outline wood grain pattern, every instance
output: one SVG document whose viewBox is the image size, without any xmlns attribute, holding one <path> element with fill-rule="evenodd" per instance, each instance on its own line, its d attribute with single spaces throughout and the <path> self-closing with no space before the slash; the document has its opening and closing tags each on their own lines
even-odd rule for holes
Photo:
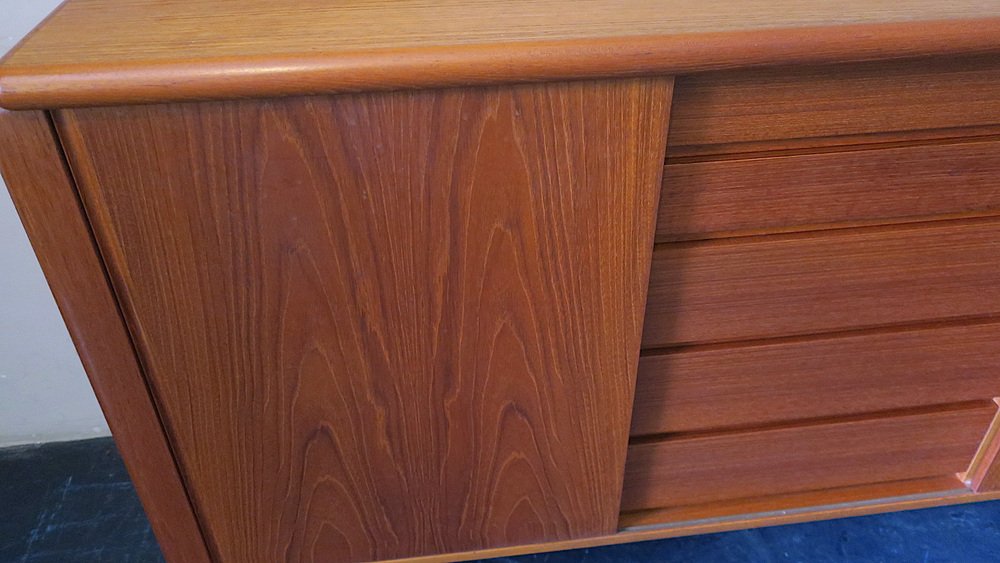
<svg viewBox="0 0 1000 563">
<path fill-rule="evenodd" d="M 849 0 L 834 6 L 791 0 L 748 0 L 740 4 L 745 9 L 736 13 L 731 2 L 695 4 L 674 0 L 619 2 L 608 0 L 547 0 L 543 1 L 511 0 L 501 4 L 480 0 L 437 0 L 355 1 L 333 4 L 319 0 L 287 1 L 246 0 L 238 5 L 219 0 L 206 0 L 196 3 L 168 0 L 153 6 L 140 0 L 72 0 L 24 45 L 12 63 L 46 64 L 63 55 L 76 63 L 250 55 L 418 47 L 426 45 L 484 44 L 557 38 L 561 39 L 594 38 L 623 35 L 680 34 L 770 28 L 961 19 L 970 20 L 1000 16 L 1000 7 L 981 0 L 957 0 L 947 3 L 931 0 Z M 143 41 L 135 28 L 146 23 L 145 34 L 152 41 Z M 114 8 L 113 19 L 94 13 Z M 212 27 L 224 33 L 205 34 Z"/>
<path fill-rule="evenodd" d="M 0 72 L 0 104 L 17 108 L 128 103 L 247 96 L 262 97 L 326 92 L 675 73 L 750 65 L 880 59 L 1000 50 L 1000 8 L 990 0 L 854 0 L 821 4 L 804 0 L 730 0 L 694 3 L 683 0 L 513 0 L 500 3 L 483 0 L 358 0 L 345 2 L 249 0 L 237 3 L 223 0 L 159 0 L 70 0 L 8 58 Z"/>
<path fill-rule="evenodd" d="M 738 235 L 918 221 L 930 218 L 1000 214 L 1000 140 L 990 139 L 937 145 L 922 145 L 841 152 L 668 164 L 665 169 L 657 232 L 658 241 L 710 238 Z"/>
<path fill-rule="evenodd" d="M 988 400 L 983 406 L 918 414 L 698 437 L 634 444 L 629 449 L 622 503 L 623 512 L 848 486 L 937 476 L 965 470 L 996 410 Z"/>
<path fill-rule="evenodd" d="M 952 137 L 954 128 L 1000 124 L 1000 54 L 968 58 L 934 58 L 911 61 L 873 62 L 832 66 L 809 66 L 710 73 L 683 77 L 677 83 L 668 154 L 678 156 L 739 152 L 801 146 L 788 141 L 815 139 L 817 143 L 828 144 L 828 138 L 864 135 L 879 138 L 889 133 L 922 130 L 944 130 L 942 135 Z"/>
<path fill-rule="evenodd" d="M 663 155 L 671 80 L 660 79 L 247 102 L 60 111 L 59 126 L 142 352 L 196 500 L 223 560 L 311 560 L 387 558 L 607 534 L 615 529 Z"/>
<path fill-rule="evenodd" d="M 996 314 L 1000 312 L 1000 220 L 989 218 L 896 226 L 659 245 L 654 252 L 643 344 L 646 348 L 818 333 Z"/>
<path fill-rule="evenodd" d="M 695 349 L 641 357 L 631 432 L 633 436 L 752 426 L 787 421 L 839 416 L 975 400 L 986 400 L 1000 394 L 1000 346 L 1000 323 L 951 326 L 892 332 Z"/>
<path fill-rule="evenodd" d="M 100 404 L 164 555 L 168 560 L 198 563 L 210 560 L 193 510 L 135 354 L 131 340 L 123 320 L 57 141 L 47 116 L 42 112 L 7 112 L 0 110 L 0 169 Z"/>
<path fill-rule="evenodd" d="M 1000 492 L 1000 411 L 998 411 L 981 443 L 978 451 L 964 477 L 966 482 L 971 489 L 977 492 Z M 1000 397 L 994 400 L 1000 406 Z"/>
</svg>

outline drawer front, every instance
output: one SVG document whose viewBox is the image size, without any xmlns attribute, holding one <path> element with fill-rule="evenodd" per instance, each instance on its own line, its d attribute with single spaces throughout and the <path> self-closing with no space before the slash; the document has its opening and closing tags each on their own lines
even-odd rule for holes
<svg viewBox="0 0 1000 563">
<path fill-rule="evenodd" d="M 643 341 L 645 348 L 808 334 L 1000 313 L 1000 219 L 979 219 L 904 226 L 660 245 L 654 253 Z"/>
<path fill-rule="evenodd" d="M 668 157 L 694 154 L 708 154 L 847 143 L 904 138 L 941 138 L 955 135 L 951 129 L 993 126 L 1000 122 L 1000 54 L 973 58 L 880 62 L 842 65 L 764 69 L 700 74 L 677 79 L 668 151 Z"/>
<path fill-rule="evenodd" d="M 929 218 L 997 214 L 1000 210 L 1000 139 L 938 145 L 926 145 L 816 154 L 747 158 L 668 164 L 665 168 L 657 232 L 658 241 L 710 238 L 725 236 L 916 221 Z"/>
<path fill-rule="evenodd" d="M 987 400 L 1000 395 L 1000 324 L 989 324 L 941 327 L 897 332 L 687 350 L 641 357 L 640 361 L 631 434 L 637 436 L 745 427 L 779 422 L 850 415 L 976 400 Z"/>
<path fill-rule="evenodd" d="M 996 411 L 995 405 L 986 401 L 980 406 L 947 411 L 688 438 L 633 444 L 629 449 L 622 503 L 623 512 L 781 494 L 838 487 L 947 475 L 966 470 Z"/>
</svg>

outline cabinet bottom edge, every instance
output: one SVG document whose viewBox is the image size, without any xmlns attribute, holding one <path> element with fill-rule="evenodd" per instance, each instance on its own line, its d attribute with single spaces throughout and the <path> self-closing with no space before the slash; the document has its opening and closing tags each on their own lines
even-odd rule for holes
<svg viewBox="0 0 1000 563">
<path fill-rule="evenodd" d="M 797 507 L 793 501 L 789 507 L 725 515 L 725 507 L 713 510 L 710 506 L 655 510 L 622 514 L 619 532 L 607 535 L 526 545 L 507 546 L 473 551 L 398 559 L 393 561 L 415 563 L 442 563 L 567 550 L 756 528 L 935 507 L 1000 499 L 1000 492 L 976 493 L 965 488 L 955 475 L 878 485 L 890 491 L 905 493 L 865 499 L 865 488 L 847 488 L 842 491 L 846 500 Z M 839 490 L 810 493 L 821 494 L 836 498 Z M 698 515 L 703 509 L 705 516 L 686 519 L 676 519 L 682 515 Z"/>
</svg>

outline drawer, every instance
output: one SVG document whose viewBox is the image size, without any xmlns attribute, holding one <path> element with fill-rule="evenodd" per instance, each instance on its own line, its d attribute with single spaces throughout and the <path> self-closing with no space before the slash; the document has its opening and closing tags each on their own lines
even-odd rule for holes
<svg viewBox="0 0 1000 563">
<path fill-rule="evenodd" d="M 637 436 L 735 428 L 806 419 L 814 419 L 988 399 L 1000 394 L 1000 324 L 989 323 L 757 344 L 690 349 L 640 358 L 631 434 Z"/>
<path fill-rule="evenodd" d="M 653 256 L 643 340 L 645 348 L 809 334 L 977 316 L 1000 314 L 1000 220 L 991 218 L 896 226 L 658 245 Z"/>
<path fill-rule="evenodd" d="M 981 406 L 909 415 L 693 437 L 633 444 L 629 447 L 621 510 L 630 511 L 704 503 L 953 474 L 967 469 L 996 411 L 992 402 L 983 402 Z"/>
<path fill-rule="evenodd" d="M 708 238 L 738 234 L 751 234 L 914 221 L 932 218 L 997 214 L 1000 210 L 1000 139 L 986 140 L 799 155 L 717 160 L 669 164 L 665 167 L 656 238 L 661 241 Z"/>
<path fill-rule="evenodd" d="M 973 129 L 1000 124 L 1000 54 L 960 59 L 933 59 L 717 72 L 678 78 L 676 85 L 667 156 L 725 153 L 913 138 L 938 138 L 954 136 L 957 128 Z"/>
</svg>

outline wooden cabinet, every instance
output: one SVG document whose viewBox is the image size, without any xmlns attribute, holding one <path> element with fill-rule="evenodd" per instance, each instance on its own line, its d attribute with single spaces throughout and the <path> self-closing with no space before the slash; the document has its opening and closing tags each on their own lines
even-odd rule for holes
<svg viewBox="0 0 1000 563">
<path fill-rule="evenodd" d="M 549 2 L 507 7 L 476 1 L 368 3 L 354 8 L 273 2 L 122 2 L 69 0 L 0 66 L 0 165 L 163 549 L 170 561 L 353 561 L 424 557 L 452 560 L 584 546 L 999 497 L 1000 265 L 1000 12 L 985 15 L 977 2 L 850 2 L 833 15 L 804 2 L 763 0 L 754 18 L 685 3 Z"/>
</svg>

